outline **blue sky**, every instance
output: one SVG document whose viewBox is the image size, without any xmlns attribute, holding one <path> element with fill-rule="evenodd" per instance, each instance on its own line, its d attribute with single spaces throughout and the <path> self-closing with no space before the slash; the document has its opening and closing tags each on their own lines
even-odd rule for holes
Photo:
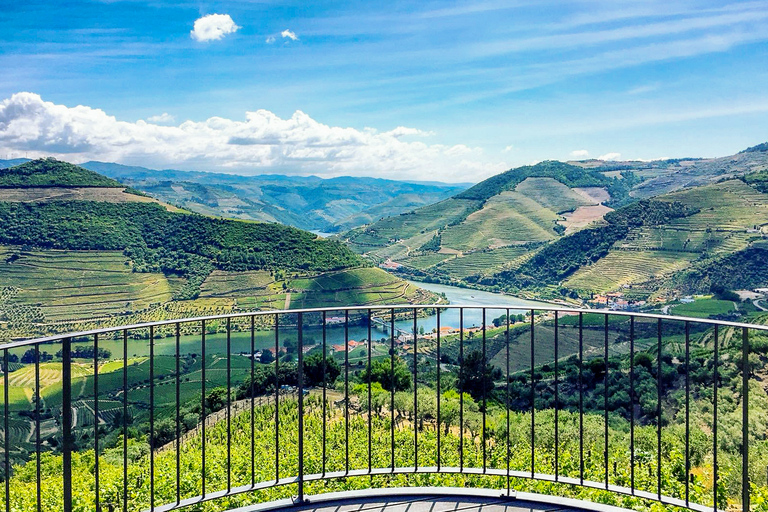
<svg viewBox="0 0 768 512">
<path fill-rule="evenodd" d="M 173 2 L 128 0 L 65 2 L 4 2 L 0 26 L 0 157 L 50 154 L 76 161 L 96 159 L 151 166 L 249 173 L 350 174 L 472 182 L 504 169 L 541 160 L 593 157 L 639 159 L 686 156 L 723 156 L 768 139 L 768 1 L 737 2 L 628 0 L 551 2 L 546 0 L 451 2 Z M 202 42 L 191 36 L 195 21 L 209 14 L 227 15 L 232 23 L 221 38 Z"/>
</svg>

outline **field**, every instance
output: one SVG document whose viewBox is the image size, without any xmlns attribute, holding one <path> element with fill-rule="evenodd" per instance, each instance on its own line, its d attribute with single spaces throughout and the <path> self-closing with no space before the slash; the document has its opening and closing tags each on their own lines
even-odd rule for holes
<svg viewBox="0 0 768 512">
<path fill-rule="evenodd" d="M 640 284 L 652 279 L 667 276 L 688 266 L 699 255 L 689 253 L 658 251 L 629 251 L 613 250 L 607 256 L 588 266 L 582 267 L 565 281 L 564 285 L 569 288 L 589 292 L 603 292 L 617 289 L 626 285 Z"/>
<path fill-rule="evenodd" d="M 730 313 L 736 311 L 736 305 L 733 301 L 722 300 L 711 298 L 698 298 L 692 303 L 675 305 L 671 308 L 671 312 L 676 315 L 703 318 L 707 318 L 711 316 Z"/>
<path fill-rule="evenodd" d="M 42 313 L 46 322 L 55 322 L 91 318 L 144 309 L 151 305 L 171 300 L 172 286 L 162 274 L 146 273 L 133 273 L 124 255 L 117 251 L 61 251 L 57 250 L 25 251 L 18 248 L 3 246 L 0 251 L 0 286 L 19 288 L 15 300 L 19 303 L 36 305 Z"/>
</svg>

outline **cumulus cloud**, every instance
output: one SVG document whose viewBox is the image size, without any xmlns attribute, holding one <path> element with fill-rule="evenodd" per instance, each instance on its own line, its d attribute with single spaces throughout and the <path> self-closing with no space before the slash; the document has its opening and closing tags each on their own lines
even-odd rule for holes
<svg viewBox="0 0 768 512">
<path fill-rule="evenodd" d="M 607 161 L 615 161 L 620 160 L 621 156 L 621 154 L 617 152 L 610 152 L 605 154 L 598 157 L 598 160 Z"/>
<path fill-rule="evenodd" d="M 225 14 L 210 14 L 197 19 L 194 23 L 193 29 L 190 33 L 190 36 L 197 41 L 202 42 L 207 42 L 221 39 L 226 35 L 235 32 L 242 27 L 237 26 L 229 15 Z"/>
<path fill-rule="evenodd" d="M 267 37 L 265 41 L 267 44 L 271 44 L 275 42 L 276 41 L 276 37 L 272 35 L 271 35 Z"/>
<path fill-rule="evenodd" d="M 573 158 L 579 158 L 583 159 L 584 158 L 588 158 L 589 154 L 589 151 L 584 149 L 580 149 L 582 150 L 575 150 L 570 152 L 570 156 Z"/>
<path fill-rule="evenodd" d="M 148 117 L 146 121 L 157 124 L 169 124 L 175 122 L 175 116 L 165 112 L 161 114 Z"/>
<path fill-rule="evenodd" d="M 164 126 L 144 121 L 131 122 L 121 121 L 99 109 L 83 106 L 70 107 L 45 101 L 37 94 L 22 92 L 0 102 L 0 153 L 28 152 L 31 157 L 52 156 L 75 162 L 97 160 L 152 167 L 226 171 L 247 174 L 274 173 L 330 176 L 361 175 L 405 179 L 436 179 L 450 181 L 476 181 L 507 169 L 506 163 L 489 161 L 481 149 L 460 145 L 430 144 L 404 136 L 429 136 L 430 132 L 404 127 L 383 131 L 367 128 L 362 130 L 325 125 L 299 110 L 284 120 L 268 110 L 246 111 L 244 121 L 213 117 L 203 121 L 187 121 L 175 126 Z"/>
<path fill-rule="evenodd" d="M 516 149 L 515 146 L 511 145 L 507 145 L 502 151 L 502 153 L 508 153 L 513 151 Z"/>
</svg>

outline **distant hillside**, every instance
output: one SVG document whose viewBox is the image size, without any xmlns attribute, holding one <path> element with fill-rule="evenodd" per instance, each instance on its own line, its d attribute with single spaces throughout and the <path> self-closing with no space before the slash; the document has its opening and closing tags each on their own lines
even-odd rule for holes
<svg viewBox="0 0 768 512">
<path fill-rule="evenodd" d="M 115 182 L 120 188 L 113 189 L 122 194 L 122 185 L 98 174 L 53 160 L 41 160 L 22 165 L 35 172 L 17 173 L 16 188 L 0 190 L 0 338 L 72 328 L 72 324 L 103 316 L 101 322 L 156 319 L 169 315 L 184 316 L 247 309 L 332 305 L 369 304 L 380 302 L 407 302 L 419 296 L 420 290 L 378 269 L 366 268 L 366 262 L 340 243 L 295 228 L 273 223 L 246 222 L 209 217 L 183 211 L 171 211 L 154 201 L 136 195 L 137 201 L 128 201 L 105 194 L 83 200 L 40 198 L 21 201 L 2 201 L 2 191 L 39 190 L 42 176 L 51 189 L 63 188 L 59 180 L 80 189 L 93 182 L 99 185 L 87 190 L 112 190 L 103 185 Z"/>
<path fill-rule="evenodd" d="M 158 171 L 103 162 L 85 162 L 83 167 L 99 172 L 165 202 L 199 213 L 238 219 L 277 222 L 313 231 L 332 233 L 344 231 L 379 219 L 383 217 L 407 211 L 442 200 L 467 188 L 467 185 L 457 184 L 409 182 L 360 177 L 343 177 L 324 179 L 312 176 L 308 177 L 274 175 L 244 176 L 214 173 L 167 170 Z"/>
<path fill-rule="evenodd" d="M 592 222 L 600 221 L 613 208 L 630 200 L 629 192 L 638 179 L 630 172 L 609 177 L 599 172 L 565 163 L 550 161 L 511 170 L 488 179 L 446 200 L 414 211 L 383 219 L 368 226 L 351 231 L 344 236 L 353 249 L 379 260 L 392 259 L 410 269 L 415 277 L 430 276 L 437 279 L 464 279 L 477 273 L 485 273 L 530 256 L 536 249 L 568 233 L 577 231 Z"/>
<path fill-rule="evenodd" d="M 417 279 L 497 289 L 539 297 L 590 296 L 596 293 L 631 289 L 636 296 L 644 298 L 682 291 L 709 291 L 706 276 L 713 273 L 720 259 L 742 253 L 754 257 L 762 249 L 755 246 L 768 227 L 768 154 L 760 144 L 734 156 L 716 159 L 689 159 L 648 162 L 606 162 L 591 160 L 571 163 L 549 162 L 513 169 L 493 177 L 435 205 L 385 219 L 345 234 L 350 247 L 378 261 L 390 259 L 400 265 L 399 272 Z M 722 263 L 730 270 L 750 259 L 736 256 Z M 743 279 L 745 287 L 755 281 Z"/>
</svg>

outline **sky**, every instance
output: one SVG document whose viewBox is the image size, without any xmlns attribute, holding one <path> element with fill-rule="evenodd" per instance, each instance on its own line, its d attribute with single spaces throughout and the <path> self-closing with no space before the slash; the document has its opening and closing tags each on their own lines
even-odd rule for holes
<svg viewBox="0 0 768 512">
<path fill-rule="evenodd" d="M 52 156 L 74 162 L 101 160 L 148 167 L 252 174 L 343 175 L 459 182 L 475 182 L 509 168 L 541 161 L 595 158 L 610 160 L 725 156 L 768 140 L 768 1 L 650 0 L 479 0 L 468 2 L 399 2 L 255 0 L 237 2 L 114 0 L 69 2 L 0 0 L 0 158 Z"/>
</svg>

